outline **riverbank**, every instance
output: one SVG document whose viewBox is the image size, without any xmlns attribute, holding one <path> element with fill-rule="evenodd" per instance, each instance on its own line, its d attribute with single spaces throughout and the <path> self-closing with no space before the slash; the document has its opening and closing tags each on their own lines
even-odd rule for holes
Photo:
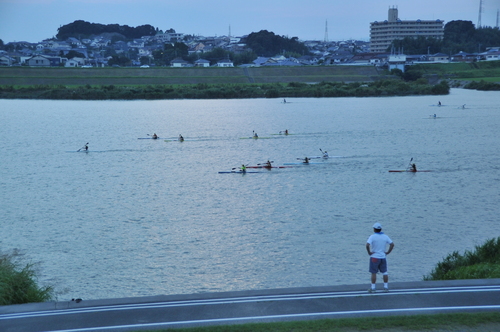
<svg viewBox="0 0 500 332">
<path fill-rule="evenodd" d="M 332 97 L 373 97 L 396 96 L 435 95 L 449 95 L 449 85 L 444 81 L 435 85 L 407 82 L 396 79 L 389 79 L 363 83 L 321 82 L 317 84 L 311 84 L 296 82 L 287 83 L 243 84 L 207 84 L 203 83 L 184 85 L 148 85 L 132 86 L 110 85 L 93 86 L 88 84 L 84 86 L 51 85 L 13 86 L 0 86 L 0 99 L 40 99 L 63 100 L 147 100 L 170 99 L 236 99 L 263 98 Z"/>
</svg>

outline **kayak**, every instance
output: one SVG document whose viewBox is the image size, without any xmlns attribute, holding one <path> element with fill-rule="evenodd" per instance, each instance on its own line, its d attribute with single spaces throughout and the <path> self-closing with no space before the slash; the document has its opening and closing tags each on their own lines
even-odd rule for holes
<svg viewBox="0 0 500 332">
<path fill-rule="evenodd" d="M 244 171 L 246 172 L 238 171 L 220 171 L 217 173 L 222 174 L 230 174 L 230 173 L 235 174 L 239 174 L 256 173 L 260 173 L 262 172 L 250 171 Z"/>
<path fill-rule="evenodd" d="M 291 166 L 271 166 L 261 165 L 259 166 L 246 166 L 246 168 L 267 168 L 265 169 L 274 168 L 291 168 Z"/>
<path fill-rule="evenodd" d="M 284 165 L 302 165 L 317 164 L 324 164 L 322 163 L 310 162 L 308 163 L 300 162 L 297 162 L 293 163 L 284 163 Z"/>
<path fill-rule="evenodd" d="M 154 139 L 152 140 L 160 139 L 160 137 L 155 138 L 149 137 L 141 137 L 137 139 Z"/>
<path fill-rule="evenodd" d="M 431 170 L 419 170 L 415 171 L 407 170 L 389 170 L 389 172 L 407 172 L 411 173 L 420 172 L 431 172 Z"/>
<path fill-rule="evenodd" d="M 264 137 L 258 136 L 260 137 L 242 137 L 239 139 L 269 139 L 272 137 Z"/>
<path fill-rule="evenodd" d="M 310 159 L 322 159 L 337 158 L 343 158 L 343 156 L 313 156 L 311 157 L 307 157 Z M 301 159 L 303 158 L 298 158 Z"/>
</svg>

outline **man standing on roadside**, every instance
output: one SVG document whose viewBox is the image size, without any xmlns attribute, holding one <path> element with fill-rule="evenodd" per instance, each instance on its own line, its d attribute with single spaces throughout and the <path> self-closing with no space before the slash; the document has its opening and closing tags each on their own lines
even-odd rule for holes
<svg viewBox="0 0 500 332">
<path fill-rule="evenodd" d="M 369 271 L 371 274 L 371 287 L 368 291 L 371 293 L 376 291 L 376 282 L 377 274 L 379 271 L 383 274 L 384 288 L 385 293 L 389 291 L 388 282 L 388 270 L 387 266 L 386 255 L 390 254 L 394 247 L 394 243 L 387 235 L 383 233 L 381 224 L 377 222 L 373 225 L 374 233 L 368 239 L 366 245 L 366 249 L 370 257 Z M 387 245 L 390 246 L 386 252 Z"/>
</svg>

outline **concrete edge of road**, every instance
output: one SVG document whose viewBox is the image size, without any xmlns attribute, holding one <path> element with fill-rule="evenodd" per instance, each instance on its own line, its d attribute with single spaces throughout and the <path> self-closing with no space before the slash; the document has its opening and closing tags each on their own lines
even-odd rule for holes
<svg viewBox="0 0 500 332">
<path fill-rule="evenodd" d="M 73 300 L 65 301 L 57 301 L 14 305 L 0 306 L 0 315 L 7 314 L 56 310 L 77 309 L 81 308 L 136 304 L 142 304 L 190 300 L 210 300 L 222 298 L 228 298 L 277 295 L 332 292 L 364 291 L 368 289 L 369 283 L 365 284 L 326 286 L 287 288 L 221 292 L 204 293 L 165 295 L 119 298 L 88 300 L 84 299 L 78 302 Z M 389 287 L 393 290 L 402 289 L 424 289 L 450 287 L 489 286 L 500 285 L 500 278 L 496 279 L 479 279 L 436 281 L 398 282 L 391 282 Z"/>
</svg>

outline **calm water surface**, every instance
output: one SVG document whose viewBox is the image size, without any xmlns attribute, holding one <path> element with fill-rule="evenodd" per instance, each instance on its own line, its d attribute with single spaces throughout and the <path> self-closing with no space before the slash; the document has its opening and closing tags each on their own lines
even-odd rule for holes
<svg viewBox="0 0 500 332">
<path fill-rule="evenodd" d="M 60 301 L 76 297 L 89 299 L 255 289 L 369 283 L 368 258 L 364 246 L 373 223 L 380 221 L 397 246 L 389 258 L 391 281 L 419 281 L 445 256 L 454 251 L 470 250 L 490 238 L 500 236 L 499 218 L 500 178 L 500 93 L 454 90 L 447 96 L 375 98 L 289 99 L 285 105 L 277 99 L 150 101 L 52 101 L 0 100 L 1 145 L 0 178 L 0 249 L 5 252 L 20 250 L 29 261 L 40 262 L 41 282 L 55 285 Z M 313 164 L 249 174 L 219 174 L 243 163 L 253 165 L 270 160 L 276 165 L 294 162 L 300 157 L 321 155 L 319 149 L 327 150 L 331 156 L 342 156 Z M 405 169 L 411 158 L 425 173 L 388 173 L 389 169 Z M 156 132 L 161 138 L 175 138 L 181 133 L 187 140 L 181 143 L 137 138 Z M 254 129 L 265 140 L 240 139 L 251 136 Z M 90 153 L 74 152 L 89 141 Z M 271 135 L 287 129 L 293 136 Z"/>
</svg>

